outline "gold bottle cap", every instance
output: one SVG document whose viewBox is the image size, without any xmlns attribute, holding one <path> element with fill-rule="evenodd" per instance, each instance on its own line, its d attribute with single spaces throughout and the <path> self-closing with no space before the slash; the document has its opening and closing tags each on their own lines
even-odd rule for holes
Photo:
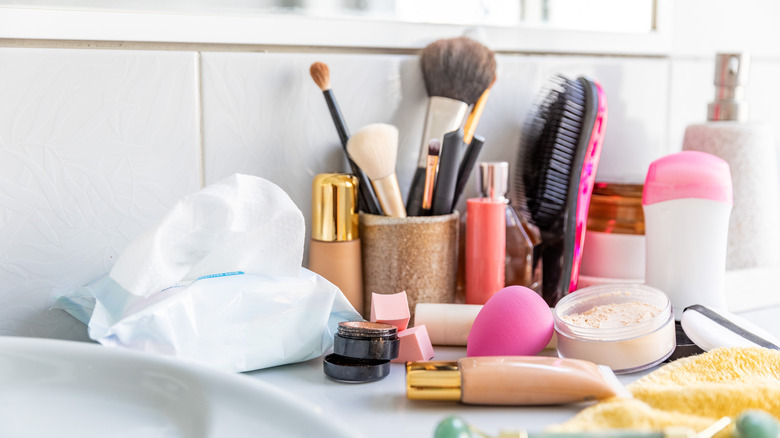
<svg viewBox="0 0 780 438">
<path fill-rule="evenodd" d="M 461 376 L 457 362 L 447 361 L 426 361 L 422 362 L 408 362 L 406 366 L 407 399 L 415 400 L 461 401 Z"/>
<path fill-rule="evenodd" d="M 312 183 L 312 239 L 320 241 L 350 241 L 358 238 L 357 188 L 358 180 L 355 176 L 346 174 L 317 174 Z"/>
</svg>

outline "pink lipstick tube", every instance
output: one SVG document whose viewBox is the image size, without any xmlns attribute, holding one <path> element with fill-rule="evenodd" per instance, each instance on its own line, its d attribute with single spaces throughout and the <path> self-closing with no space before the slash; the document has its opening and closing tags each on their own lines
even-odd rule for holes
<svg viewBox="0 0 780 438">
<path fill-rule="evenodd" d="M 466 287 L 465 296 L 467 304 L 484 304 L 494 294 L 505 286 L 506 224 L 505 202 L 499 199 L 485 198 L 473 198 L 467 200 L 466 244 L 465 249 Z"/>
</svg>

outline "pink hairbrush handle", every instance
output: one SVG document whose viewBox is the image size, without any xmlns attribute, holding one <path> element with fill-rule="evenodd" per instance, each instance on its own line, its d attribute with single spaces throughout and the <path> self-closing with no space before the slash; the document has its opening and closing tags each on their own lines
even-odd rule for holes
<svg viewBox="0 0 780 438">
<path fill-rule="evenodd" d="M 570 279 L 569 291 L 575 291 L 577 287 L 585 235 L 590 200 L 595 182 L 595 178 L 604 137 L 607 119 L 607 103 L 606 96 L 602 87 L 598 81 L 592 80 L 597 89 L 598 105 L 598 111 L 594 123 L 580 175 L 579 192 L 576 211 L 576 232 L 574 254 L 572 261 L 572 271 Z"/>
</svg>

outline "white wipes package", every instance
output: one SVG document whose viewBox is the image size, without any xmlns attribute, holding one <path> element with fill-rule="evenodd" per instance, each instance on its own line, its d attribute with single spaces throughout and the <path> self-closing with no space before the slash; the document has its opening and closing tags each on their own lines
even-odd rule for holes
<svg viewBox="0 0 780 438">
<path fill-rule="evenodd" d="M 119 346 L 183 358 L 228 371 L 240 372 L 301 361 L 320 356 L 329 348 L 339 321 L 361 319 L 338 288 L 320 276 L 301 267 L 305 228 L 302 214 L 286 194 L 276 185 L 257 177 L 235 175 L 182 199 L 156 226 L 132 242 L 120 256 L 109 275 L 58 298 L 54 306 L 65 310 L 88 325 L 89 336 L 104 345 Z"/>
</svg>

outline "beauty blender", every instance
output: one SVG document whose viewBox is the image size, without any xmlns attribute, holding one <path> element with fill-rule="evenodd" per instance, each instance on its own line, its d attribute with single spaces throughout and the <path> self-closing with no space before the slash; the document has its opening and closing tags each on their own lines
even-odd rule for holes
<svg viewBox="0 0 780 438">
<path fill-rule="evenodd" d="M 534 355 L 542 351 L 549 342 L 553 333 L 553 318 L 549 307 L 542 297 L 532 290 L 522 286 L 510 286 L 501 290 L 491 297 L 476 316 L 467 340 L 467 356 L 515 356 Z"/>
</svg>

